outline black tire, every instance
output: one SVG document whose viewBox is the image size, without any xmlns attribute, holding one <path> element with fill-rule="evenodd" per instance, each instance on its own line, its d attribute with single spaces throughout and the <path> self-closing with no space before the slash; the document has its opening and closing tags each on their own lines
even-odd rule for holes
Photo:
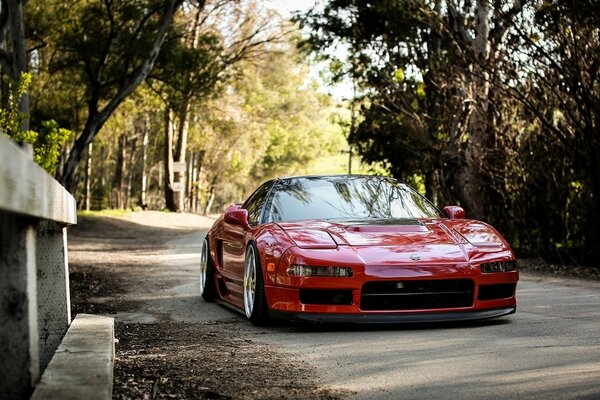
<svg viewBox="0 0 600 400">
<path fill-rule="evenodd" d="M 245 273 L 244 277 L 246 278 L 249 258 L 254 257 L 255 275 L 255 287 L 252 310 L 251 314 L 249 316 L 245 306 L 245 311 L 246 315 L 252 324 L 258 326 L 266 325 L 270 322 L 268 306 L 265 292 L 263 275 L 260 260 L 257 249 L 254 243 L 249 243 L 246 253 Z M 246 301 L 246 287 L 244 283 L 244 301 Z"/>
<path fill-rule="evenodd" d="M 201 295 L 205 301 L 210 302 L 217 298 L 214 264 L 210 252 L 208 237 L 206 237 L 203 242 L 201 255 L 200 276 L 200 291 Z M 204 277 L 202 268 L 204 261 L 206 263 Z"/>
</svg>

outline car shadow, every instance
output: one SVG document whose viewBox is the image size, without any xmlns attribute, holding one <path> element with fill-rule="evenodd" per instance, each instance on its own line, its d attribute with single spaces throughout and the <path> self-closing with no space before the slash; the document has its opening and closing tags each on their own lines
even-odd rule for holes
<svg viewBox="0 0 600 400">
<path fill-rule="evenodd" d="M 454 329 L 468 329 L 507 325 L 512 322 L 510 318 L 497 318 L 493 319 L 474 320 L 464 321 L 432 322 L 406 323 L 323 323 L 301 322 L 293 322 L 282 320 L 274 320 L 269 323 L 267 327 L 281 331 L 304 333 L 323 332 L 358 332 L 381 331 L 404 331 L 427 330 Z"/>
</svg>

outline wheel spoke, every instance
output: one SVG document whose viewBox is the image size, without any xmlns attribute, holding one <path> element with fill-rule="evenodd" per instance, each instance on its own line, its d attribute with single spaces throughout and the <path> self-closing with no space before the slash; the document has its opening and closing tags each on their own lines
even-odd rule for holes
<svg viewBox="0 0 600 400">
<path fill-rule="evenodd" d="M 199 283 L 200 289 L 200 294 L 204 293 L 206 286 L 207 271 L 208 263 L 208 246 L 205 238 L 205 240 L 203 243 L 201 254 L 200 269 Z"/>
<path fill-rule="evenodd" d="M 254 304 L 255 293 L 256 285 L 256 265 L 254 249 L 250 246 L 247 251 L 246 256 L 246 261 L 245 266 L 243 287 L 244 291 L 244 306 L 245 312 L 247 317 L 250 318 L 252 315 Z"/>
</svg>

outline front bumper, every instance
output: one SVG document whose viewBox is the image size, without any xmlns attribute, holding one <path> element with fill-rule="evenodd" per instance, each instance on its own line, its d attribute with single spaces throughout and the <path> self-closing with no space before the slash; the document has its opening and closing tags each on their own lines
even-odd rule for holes
<svg viewBox="0 0 600 400">
<path fill-rule="evenodd" d="M 350 278 L 304 278 L 298 287 L 287 287 L 267 285 L 266 290 L 270 314 L 273 318 L 309 322 L 355 323 L 375 324 L 382 323 L 415 323 L 477 320 L 500 317 L 514 313 L 516 309 L 516 301 L 515 288 L 518 281 L 518 272 L 482 274 L 467 267 L 446 267 L 422 268 L 381 268 L 378 274 L 361 275 Z M 374 282 L 408 282 L 439 281 L 448 280 L 469 280 L 473 282 L 468 292 L 470 297 L 468 301 L 452 304 L 429 302 L 410 304 L 405 308 L 384 303 L 382 308 L 367 303 L 367 299 L 377 299 L 378 294 L 365 293 L 366 284 Z M 318 293 L 332 291 L 345 294 L 334 302 L 320 301 L 318 296 L 311 298 L 303 297 L 303 293 L 312 292 Z M 505 295 L 501 292 L 482 289 L 512 288 L 512 292 Z M 418 292 L 414 297 L 419 298 Z"/>
<path fill-rule="evenodd" d="M 380 323 L 406 322 L 410 323 L 472 320 L 498 317 L 514 313 L 516 309 L 515 291 L 519 276 L 518 271 L 495 273 L 482 273 L 478 264 L 463 262 L 436 262 L 404 263 L 388 261 L 378 264 L 367 264 L 347 262 L 343 260 L 353 260 L 351 252 L 360 250 L 362 259 L 376 258 L 377 254 L 369 256 L 368 252 L 380 252 L 380 248 L 367 247 L 357 250 L 341 246 L 334 250 L 309 251 L 296 249 L 296 254 L 289 253 L 281 262 L 276 276 L 266 282 L 265 289 L 270 312 L 273 317 L 304 321 L 314 321 Z M 350 266 L 353 270 L 353 277 L 297 277 L 287 275 L 285 266 L 294 264 L 311 265 Z"/>
<path fill-rule="evenodd" d="M 365 324 L 394 323 L 433 323 L 457 321 L 465 321 L 480 320 L 500 317 L 512 314 L 516 312 L 516 306 L 486 310 L 466 311 L 440 312 L 416 313 L 406 313 L 402 314 L 394 313 L 381 313 L 339 314 L 321 313 L 289 312 L 274 310 L 270 310 L 270 317 L 277 319 L 283 319 L 291 321 L 319 323 L 361 323 Z"/>
</svg>

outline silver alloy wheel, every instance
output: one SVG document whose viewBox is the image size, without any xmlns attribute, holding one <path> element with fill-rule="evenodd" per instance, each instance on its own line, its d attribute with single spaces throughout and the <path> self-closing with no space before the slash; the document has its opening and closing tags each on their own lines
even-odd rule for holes
<svg viewBox="0 0 600 400">
<path fill-rule="evenodd" d="M 202 295 L 206 288 L 207 273 L 208 263 L 208 243 L 206 237 L 202 246 L 200 265 L 200 271 L 199 282 L 200 294 Z"/>
<path fill-rule="evenodd" d="M 253 311 L 256 287 L 256 261 L 255 252 L 253 246 L 249 246 L 246 255 L 246 259 L 243 286 L 245 315 L 246 313 L 247 319 L 251 317 Z"/>
</svg>

